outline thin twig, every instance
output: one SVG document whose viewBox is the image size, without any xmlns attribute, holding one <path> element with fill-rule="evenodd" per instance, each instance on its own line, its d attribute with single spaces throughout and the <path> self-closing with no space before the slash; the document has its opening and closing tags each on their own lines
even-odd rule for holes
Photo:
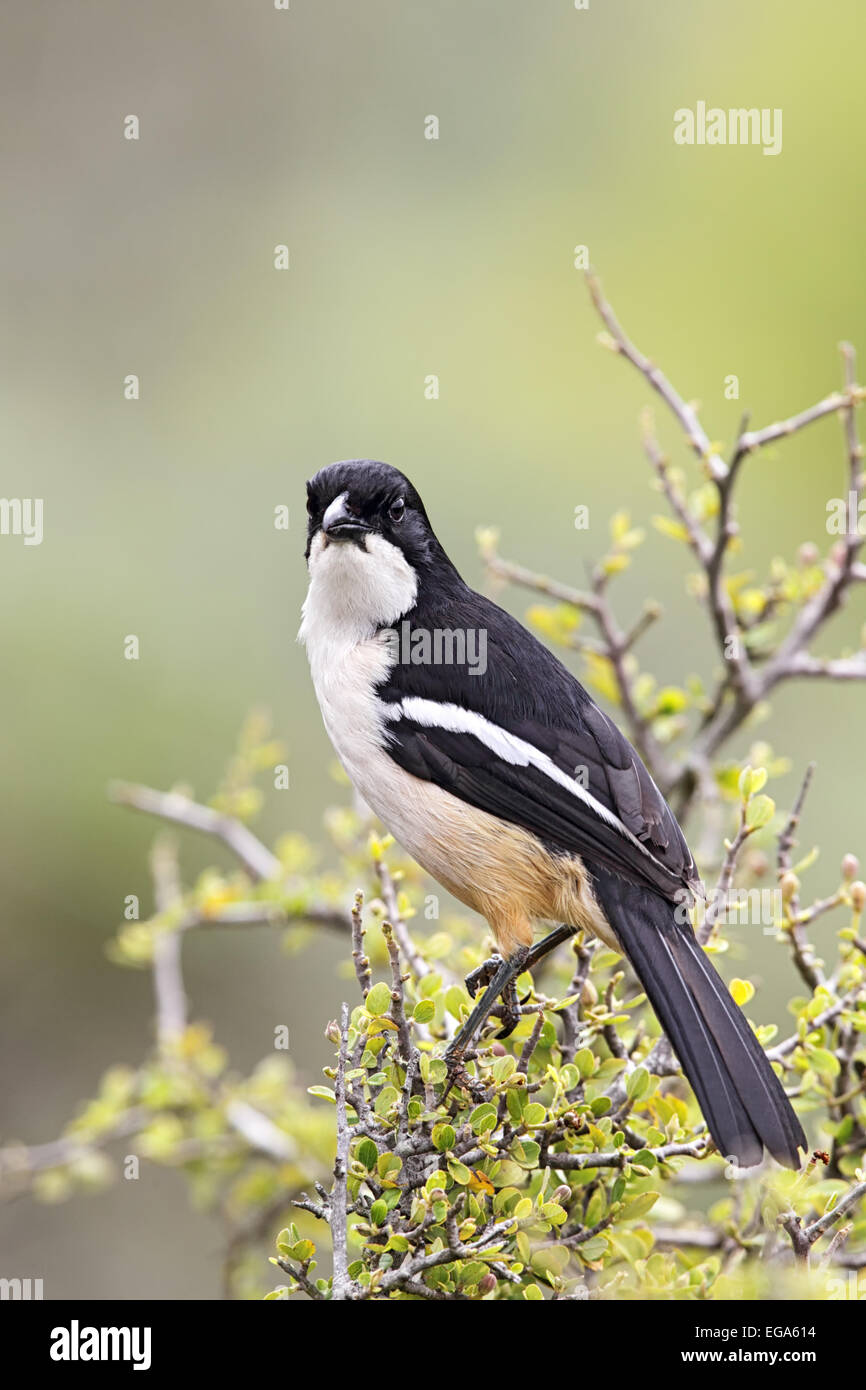
<svg viewBox="0 0 866 1390">
<path fill-rule="evenodd" d="M 159 930 L 154 940 L 153 955 L 153 975 L 157 1014 L 156 1025 L 160 1047 L 169 1049 L 184 1033 L 187 1021 L 187 1003 L 182 970 L 182 937 L 177 928 L 167 927 Z M 182 891 L 175 839 L 167 835 L 160 835 L 154 842 L 150 858 L 156 909 L 160 915 L 167 913 L 181 900 Z"/>
<path fill-rule="evenodd" d="M 362 915 L 363 901 L 363 892 L 359 889 L 355 894 L 351 915 L 352 931 L 352 954 L 356 977 L 363 997 L 365 1000 L 371 987 L 372 978 L 369 959 L 364 949 L 363 939 L 365 934 Z"/>
<path fill-rule="evenodd" d="M 345 1301 L 353 1296 L 352 1285 L 348 1272 L 347 1223 L 347 1184 L 350 1135 L 347 1114 L 346 1078 L 349 1008 L 344 1002 L 341 1009 L 339 1056 L 335 1088 L 337 1107 L 337 1149 L 330 1205 L 330 1223 L 333 1251 L 333 1267 L 332 1300 Z"/>
<path fill-rule="evenodd" d="M 116 782 L 109 787 L 109 797 L 117 803 L 212 836 L 222 841 L 235 855 L 255 880 L 270 880 L 279 878 L 281 871 L 280 860 L 241 822 L 194 801 L 179 792 L 164 793 L 145 786 Z"/>
<path fill-rule="evenodd" d="M 659 368 L 652 363 L 625 335 L 611 307 L 604 298 L 598 278 L 589 271 L 587 281 L 594 304 L 609 331 L 614 349 L 628 359 L 646 378 L 655 391 L 660 395 L 679 421 L 688 440 L 698 457 L 705 462 L 712 477 L 723 477 L 727 472 L 727 465 L 712 445 L 699 420 L 694 406 L 684 401 Z"/>
</svg>

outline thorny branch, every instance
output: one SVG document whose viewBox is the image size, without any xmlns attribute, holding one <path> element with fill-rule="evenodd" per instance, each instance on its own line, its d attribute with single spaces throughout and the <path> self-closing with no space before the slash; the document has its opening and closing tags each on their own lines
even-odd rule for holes
<svg viewBox="0 0 866 1390">
<path fill-rule="evenodd" d="M 673 479 L 667 459 L 655 437 L 647 414 L 643 418 L 643 443 L 662 490 L 703 574 L 707 605 L 724 674 L 717 693 L 677 765 L 659 745 L 648 719 L 635 698 L 634 677 L 623 665 L 624 652 L 630 648 L 616 619 L 604 584 L 594 584 L 591 592 L 579 591 L 501 558 L 491 543 L 482 552 L 491 574 L 552 598 L 592 617 L 600 637 L 589 648 L 609 661 L 625 723 L 634 742 L 662 790 L 675 797 L 682 815 L 706 783 L 710 760 L 779 684 L 797 677 L 848 681 L 866 679 L 866 651 L 831 659 L 814 656 L 810 646 L 854 586 L 864 580 L 866 568 L 858 558 L 864 539 L 856 520 L 864 489 L 863 452 L 856 429 L 856 409 L 866 397 L 866 390 L 856 382 L 854 348 L 843 343 L 844 387 L 790 418 L 753 431 L 743 426 L 727 463 L 704 430 L 695 406 L 685 400 L 664 374 L 625 334 L 594 273 L 587 276 L 593 303 L 607 330 L 602 341 L 636 367 L 675 417 L 692 452 L 697 455 L 716 494 L 714 531 L 695 513 Z M 744 460 L 756 452 L 831 414 L 843 414 L 848 462 L 849 523 L 845 535 L 823 560 L 823 581 L 796 611 L 788 631 L 773 649 L 754 656 L 750 651 L 748 621 L 737 612 L 725 565 L 737 531 L 734 494 Z"/>
<path fill-rule="evenodd" d="M 339 1056 L 336 1084 L 337 1116 L 337 1151 L 334 1170 L 334 1180 L 330 1205 L 330 1224 L 332 1237 L 334 1266 L 332 1289 L 332 1299 L 339 1301 L 351 1297 L 351 1284 L 348 1273 L 347 1232 L 347 1184 L 350 1136 L 347 1115 L 346 1080 L 349 1008 L 344 1003 L 341 1010 Z"/>
</svg>

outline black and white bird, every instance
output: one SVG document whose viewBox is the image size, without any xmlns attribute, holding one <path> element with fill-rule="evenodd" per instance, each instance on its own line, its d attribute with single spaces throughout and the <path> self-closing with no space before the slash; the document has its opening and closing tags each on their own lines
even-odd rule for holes
<svg viewBox="0 0 866 1390">
<path fill-rule="evenodd" d="M 629 959 L 676 1052 L 719 1150 L 745 1167 L 761 1162 L 765 1148 L 782 1164 L 798 1168 L 805 1135 L 757 1038 L 698 942 L 681 906 L 700 883 L 692 856 L 671 810 L 633 747 L 566 668 L 512 616 L 467 586 L 439 543 L 417 491 L 401 472 L 379 461 L 353 460 L 325 466 L 307 485 L 309 587 L 299 636 L 306 645 L 316 694 L 332 745 L 359 794 L 411 856 L 455 897 L 487 919 L 502 958 L 482 976 L 489 987 L 446 1054 L 454 1069 L 500 994 L 509 999 L 516 976 L 577 929 L 587 929 Z M 406 660 L 406 641 L 439 633 L 485 635 L 486 663 Z M 534 946 L 535 927 L 546 922 L 559 925 Z"/>
</svg>

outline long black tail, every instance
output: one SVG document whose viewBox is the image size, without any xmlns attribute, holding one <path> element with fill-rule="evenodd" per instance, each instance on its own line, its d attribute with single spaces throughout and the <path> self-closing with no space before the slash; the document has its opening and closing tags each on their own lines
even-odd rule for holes
<svg viewBox="0 0 866 1390">
<path fill-rule="evenodd" d="M 800 1168 L 799 1147 L 808 1147 L 803 1130 L 755 1035 L 687 923 L 681 924 L 675 919 L 675 905 L 656 894 L 600 869 L 594 873 L 596 891 L 601 905 L 676 1052 L 683 1070 L 694 1090 L 712 1136 L 721 1153 L 748 1167 L 761 1162 L 764 1147 L 783 1165 Z"/>
</svg>

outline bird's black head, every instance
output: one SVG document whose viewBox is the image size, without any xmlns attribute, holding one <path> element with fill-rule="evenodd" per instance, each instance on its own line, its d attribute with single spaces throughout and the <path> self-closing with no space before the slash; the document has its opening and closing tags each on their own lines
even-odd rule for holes
<svg viewBox="0 0 866 1390">
<path fill-rule="evenodd" d="M 352 544 L 366 550 L 369 535 L 379 536 L 399 549 L 415 569 L 441 552 L 421 499 L 410 481 L 398 470 L 383 462 L 361 459 L 333 463 L 321 469 L 307 484 L 308 529 L 306 555 L 308 560 L 315 536 L 321 531 L 328 543 Z"/>
</svg>

